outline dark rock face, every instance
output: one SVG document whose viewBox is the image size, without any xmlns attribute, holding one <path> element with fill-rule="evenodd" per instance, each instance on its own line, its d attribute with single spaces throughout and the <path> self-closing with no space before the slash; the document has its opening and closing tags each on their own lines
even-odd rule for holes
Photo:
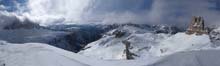
<svg viewBox="0 0 220 66">
<path fill-rule="evenodd" d="M 209 36 L 213 44 L 213 45 L 211 46 L 216 47 L 220 46 L 220 30 L 218 28 L 214 28 L 210 30 Z"/>
<path fill-rule="evenodd" d="M 121 42 L 125 45 L 124 55 L 125 54 L 127 60 L 131 60 L 135 58 L 132 56 L 138 56 L 136 54 L 132 53 L 131 53 L 129 49 L 131 48 L 131 43 L 128 41 L 126 40 Z"/>
<path fill-rule="evenodd" d="M 113 32 L 113 36 L 114 34 L 116 38 L 119 38 L 125 35 L 126 33 L 126 32 L 121 30 L 117 30 Z"/>
<path fill-rule="evenodd" d="M 153 28 L 151 29 L 153 29 L 155 33 L 160 33 L 171 34 L 175 34 L 179 32 L 183 32 L 185 30 L 181 29 L 180 29 L 174 26 L 165 26 L 155 25 L 151 27 Z"/>
<path fill-rule="evenodd" d="M 100 27 L 102 26 L 98 26 L 92 25 L 94 26 L 88 25 L 58 25 L 54 26 L 55 25 L 49 27 L 49 29 L 56 31 L 62 31 L 70 33 L 70 34 L 63 36 L 63 38 L 62 39 L 66 41 L 70 46 L 72 48 L 67 49 L 71 51 L 77 52 L 81 50 L 83 48 L 89 43 L 97 40 L 101 38 L 103 33 L 106 31 L 108 31 L 108 29 L 111 29 L 104 26 Z M 105 28 L 102 28 L 103 27 Z"/>
<path fill-rule="evenodd" d="M 89 43 L 97 40 L 102 37 L 101 34 L 95 34 L 91 32 L 87 31 L 80 31 L 76 32 L 72 32 L 69 34 L 65 36 L 64 37 L 64 38 L 67 42 L 68 43 L 74 48 L 70 49 L 71 50 L 75 52 L 77 52 L 81 50 L 83 48 Z"/>
</svg>

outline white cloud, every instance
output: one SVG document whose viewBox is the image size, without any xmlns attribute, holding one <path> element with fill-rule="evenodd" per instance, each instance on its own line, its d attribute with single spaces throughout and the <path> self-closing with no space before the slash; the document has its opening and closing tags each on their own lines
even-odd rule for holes
<svg viewBox="0 0 220 66">
<path fill-rule="evenodd" d="M 31 10 L 30 11 L 29 15 L 33 17 L 34 18 L 38 19 L 42 19 L 42 22 L 47 22 L 48 20 L 46 19 L 49 19 L 50 22 L 50 19 L 60 20 L 61 19 L 65 19 L 65 21 L 77 21 L 81 20 L 81 14 L 84 13 L 85 8 L 87 7 L 90 0 L 29 0 L 28 3 L 27 7 Z"/>
<path fill-rule="evenodd" d="M 191 20 L 192 15 L 193 16 L 203 16 L 208 24 L 219 24 L 220 19 L 220 10 L 210 9 L 211 7 L 215 7 L 217 6 L 209 1 L 211 0 L 152 0 L 152 3 L 146 3 L 151 5 L 144 5 L 146 4 L 144 0 L 138 1 L 137 2 L 130 0 L 119 0 L 121 1 L 115 0 L 105 0 L 107 1 L 99 0 L 29 0 L 27 6 L 30 10 L 30 12 L 28 13 L 24 13 L 24 15 L 37 22 L 43 23 L 50 24 L 54 22 L 67 22 L 71 21 L 75 23 L 89 23 L 93 22 L 110 23 L 125 23 L 129 22 L 136 23 L 159 24 L 163 24 L 176 25 L 186 26 Z M 139 9 L 143 6 L 149 6 L 149 8 L 141 9 Z M 129 7 L 126 6 L 129 5 Z"/>
<path fill-rule="evenodd" d="M 0 11 L 0 20 L 1 18 L 0 23 L 0 29 L 1 29 L 6 26 L 13 23 L 18 22 L 24 22 L 24 19 L 26 19 L 22 16 L 18 16 L 18 15 L 14 13 L 10 13 L 6 11 Z"/>
<path fill-rule="evenodd" d="M 0 10 L 4 10 L 8 8 L 3 5 L 0 5 Z"/>
</svg>

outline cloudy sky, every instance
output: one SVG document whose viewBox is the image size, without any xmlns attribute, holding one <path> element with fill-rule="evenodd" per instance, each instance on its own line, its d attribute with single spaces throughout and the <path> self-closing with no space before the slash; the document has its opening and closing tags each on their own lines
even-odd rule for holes
<svg viewBox="0 0 220 66">
<path fill-rule="evenodd" d="M 0 15 L 4 15 L 5 12 L 14 13 L 17 15 L 15 16 L 21 16 L 26 17 L 31 20 L 38 23 L 43 24 L 64 23 L 69 23 L 69 22 L 78 24 L 85 23 L 106 23 L 110 24 L 115 23 L 128 23 L 149 24 L 160 24 L 177 25 L 186 26 L 191 20 L 192 16 L 201 16 L 205 18 L 206 24 L 211 25 L 216 25 L 220 24 L 220 0 L 0 0 L 0 9 L 3 13 Z"/>
</svg>

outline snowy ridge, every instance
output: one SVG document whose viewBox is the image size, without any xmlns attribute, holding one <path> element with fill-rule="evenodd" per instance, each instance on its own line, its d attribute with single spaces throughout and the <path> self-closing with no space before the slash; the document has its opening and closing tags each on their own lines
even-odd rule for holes
<svg viewBox="0 0 220 66">
<path fill-rule="evenodd" d="M 1 53 L 0 58 L 1 60 L 0 64 L 5 64 L 7 66 L 70 66 L 74 65 L 79 66 L 89 66 L 86 64 L 84 64 L 76 60 L 66 57 L 64 56 L 67 55 L 67 56 L 70 55 L 70 54 L 61 54 L 66 52 L 68 52 L 45 44 L 34 43 L 18 44 L 12 44 L 4 42 L 1 41 L 0 52 Z M 71 55 L 77 58 L 78 56 L 71 53 Z M 58 52 L 60 53 L 57 53 Z"/>
<path fill-rule="evenodd" d="M 124 27 L 113 30 L 108 32 L 107 35 L 104 36 L 99 40 L 91 43 L 86 46 L 85 50 L 82 50 L 82 51 L 78 53 L 86 56 L 95 57 L 107 60 L 112 59 L 125 59 L 124 55 L 124 51 L 125 47 L 122 42 L 124 40 L 129 40 L 127 41 L 131 42 L 131 46 L 130 51 L 139 56 L 135 56 L 137 60 L 138 59 L 144 58 L 147 59 L 151 59 L 151 57 L 159 57 L 166 56 L 179 52 L 199 50 L 202 50 L 213 49 L 211 41 L 208 35 L 196 36 L 198 35 L 188 35 L 184 33 L 179 33 L 172 35 L 173 34 L 157 33 L 152 32 L 155 30 L 143 29 L 132 26 L 124 26 Z M 115 35 L 110 34 L 117 30 L 121 30 L 126 32 L 126 34 L 120 38 L 115 38 Z"/>
<path fill-rule="evenodd" d="M 161 55 L 167 55 L 172 54 L 176 52 L 184 51 L 199 50 L 205 49 L 209 49 L 213 48 L 210 46 L 212 45 L 211 40 L 210 40 L 208 35 L 204 35 L 198 36 L 194 34 L 192 35 L 188 35 L 184 33 L 178 33 L 162 41 L 161 42 L 159 46 L 155 46 L 155 47 L 152 52 L 154 53 L 154 52 L 158 53 L 156 55 L 160 56 Z M 155 50 L 157 51 L 154 51 Z"/>
<path fill-rule="evenodd" d="M 124 26 L 124 27 L 110 31 L 104 36 L 99 40 L 91 43 L 86 46 L 85 50 L 82 50 L 82 51 L 78 53 L 89 57 L 95 57 L 106 60 L 110 60 L 125 59 L 124 54 L 123 52 L 125 48 L 121 41 L 128 39 L 128 41 L 132 43 L 131 44 L 132 48 L 129 50 L 139 56 L 137 58 L 135 55 L 135 60 L 140 62 L 144 62 L 144 65 L 126 65 L 129 66 L 184 66 L 188 65 L 193 66 L 218 66 L 220 65 L 218 61 L 219 60 L 220 60 L 219 54 L 220 54 L 218 46 L 213 47 L 214 44 L 212 42 L 209 35 L 198 35 L 192 34 L 194 35 L 188 35 L 184 33 L 178 32 L 180 33 L 175 34 L 155 33 L 151 30 L 128 26 Z M 120 38 L 114 38 L 116 37 L 112 33 L 117 30 L 121 30 L 126 32 L 126 34 Z"/>
<path fill-rule="evenodd" d="M 98 57 L 104 59 L 124 59 L 125 57 L 123 55 L 124 50 L 124 46 L 122 42 L 124 40 L 129 39 L 129 42 L 130 40 L 133 48 L 131 51 L 135 53 L 140 53 L 148 51 L 151 46 L 152 45 L 157 43 L 162 40 L 169 35 L 163 34 L 153 34 L 148 32 L 151 30 L 141 29 L 136 27 L 130 26 L 125 26 L 120 28 L 119 28 L 108 32 L 104 37 L 97 41 L 91 43 L 86 46 L 87 49 L 80 52 L 78 53 L 88 56 L 93 56 Z M 110 34 L 117 30 L 122 30 L 126 32 L 126 33 L 123 37 L 119 38 L 115 38 L 115 35 L 112 35 Z M 142 38 L 144 37 L 150 37 L 148 38 Z M 152 30 L 151 32 L 153 32 Z M 128 38 L 132 38 L 130 39 Z"/>
<path fill-rule="evenodd" d="M 209 37 L 210 35 L 210 39 L 212 39 L 212 41 L 213 45 L 211 46 L 216 47 L 220 46 L 220 27 L 219 27 L 217 28 L 216 28 L 211 31 Z"/>
<path fill-rule="evenodd" d="M 0 40 L 0 66 L 5 64 L 7 66 L 104 66 L 161 66 L 184 66 L 188 65 L 195 66 L 208 66 L 206 65 L 215 66 L 219 66 L 220 64 L 214 60 L 220 60 L 219 53 L 219 49 L 218 45 L 213 46 L 213 40 L 209 39 L 209 35 L 200 35 L 202 36 L 194 35 L 188 35 L 184 33 L 178 32 L 180 33 L 173 34 L 168 31 L 168 34 L 166 29 L 160 28 L 162 32 L 156 28 L 148 27 L 144 26 L 144 28 L 140 26 L 136 25 L 137 26 L 131 25 L 125 25 L 116 27 L 115 26 L 111 27 L 107 26 L 108 27 L 99 26 L 99 29 L 106 29 L 111 30 L 106 33 L 98 40 L 89 44 L 82 50 L 78 53 L 74 53 L 51 46 L 47 44 L 37 43 L 26 43 L 22 44 L 18 43 L 8 43 Z M 125 46 L 121 41 L 126 40 L 131 42 L 131 47 L 129 50 L 133 53 L 138 56 L 134 56 L 135 60 L 124 60 L 125 58 L 124 52 Z M 89 27 L 79 28 L 75 28 L 70 26 L 67 30 L 84 29 L 86 30 Z M 114 33 L 118 31 L 122 31 L 122 36 L 117 38 Z M 53 34 L 53 33 L 48 36 L 52 36 L 57 34 L 63 35 L 66 33 L 57 33 Z M 23 29 L 11 30 L 14 31 L 24 32 Z M 2 35 L 10 33 L 11 32 L 2 32 L 1 31 Z M 41 32 L 38 34 L 41 35 Z M 32 33 L 29 34 L 32 36 Z M 37 34 L 39 33 L 33 32 Z M 51 38 L 47 38 L 48 40 Z M 0 30 L 3 31 L 5 30 Z"/>
<path fill-rule="evenodd" d="M 178 47 L 174 45 L 174 46 L 170 46 L 174 44 L 168 44 L 168 46 L 164 46 L 164 45 L 160 44 L 160 42 L 158 42 L 158 44 L 154 44 L 154 43 L 157 43 L 156 41 L 161 41 L 161 40 L 155 40 L 155 39 L 161 38 L 161 36 L 165 36 L 167 38 L 168 38 L 167 40 L 164 39 L 162 43 L 168 41 L 168 39 L 174 38 L 177 38 L 174 36 L 161 35 L 161 34 L 157 35 L 157 38 L 151 38 L 152 40 L 155 40 L 155 42 L 154 42 L 151 44 L 149 43 L 149 46 L 152 47 L 152 46 L 157 46 L 160 47 L 160 45 L 161 45 L 161 48 L 160 48 L 161 49 L 161 48 L 169 48 L 170 50 L 165 55 L 161 54 L 160 56 L 157 56 L 157 54 L 154 54 L 149 51 L 152 51 L 152 49 L 151 48 L 148 48 L 148 50 L 145 47 L 144 50 L 141 51 L 138 51 L 132 50 L 132 52 L 136 53 L 137 54 L 140 55 L 141 58 L 135 59 L 135 60 L 100 60 L 100 59 L 97 59 L 94 56 L 97 56 L 97 55 L 95 55 L 91 57 L 86 57 L 79 54 L 76 54 L 65 50 L 60 49 L 52 46 L 50 46 L 48 44 L 41 44 L 41 43 L 11 44 L 11 43 L 7 43 L 8 42 L 0 41 L 0 65 L 2 65 L 5 64 L 6 66 L 103 66 L 104 64 L 105 66 L 185 66 L 185 65 L 200 66 L 202 65 L 202 66 L 210 65 L 210 66 L 219 66 L 220 65 L 219 63 L 218 60 L 220 60 L 220 58 L 218 57 L 220 53 L 220 50 L 217 48 L 215 50 L 214 48 L 211 48 L 209 46 L 205 45 L 204 47 L 203 44 L 199 44 L 201 42 L 199 42 L 197 40 L 203 40 L 206 39 L 207 36 L 206 35 L 203 35 L 204 36 L 188 35 L 187 37 L 186 34 L 183 33 L 176 34 L 176 36 L 182 36 L 181 38 L 184 38 L 184 35 L 185 37 L 193 38 L 193 39 L 196 38 L 195 43 L 198 42 L 198 44 L 196 44 L 194 46 L 190 46 L 190 45 L 183 45 L 183 49 L 179 49 L 179 51 L 174 51 L 173 48 Z M 115 49 L 115 48 L 111 48 L 117 45 L 101 46 L 97 44 L 94 44 L 91 48 L 87 49 L 85 51 L 89 52 L 88 50 L 95 46 L 100 46 L 100 47 L 97 47 L 96 49 L 92 49 L 97 51 L 92 51 L 95 52 L 93 54 L 95 54 L 97 52 L 101 51 L 101 50 L 104 52 L 104 51 L 106 51 L 106 48 L 108 48 L 109 51 L 112 51 L 112 49 Z M 134 49 L 141 48 L 144 44 L 141 44 L 142 42 L 146 42 L 141 40 L 137 38 L 132 38 L 130 41 L 133 42 L 131 40 L 134 40 L 138 42 L 143 41 L 139 43 L 135 44 L 136 46 L 133 46 Z M 145 37 L 143 35 L 152 36 L 152 34 L 151 33 L 147 33 L 142 35 L 138 34 L 140 39 L 141 37 Z M 187 41 L 191 39 L 185 39 L 186 42 L 181 44 L 187 44 Z M 159 49 L 155 48 L 155 51 L 159 51 Z M 190 48 L 190 50 L 185 50 L 187 49 Z M 121 45 L 119 45 L 119 50 Z M 104 48 L 100 49 L 101 47 L 104 47 Z M 115 51 L 119 52 L 116 49 Z M 93 53 L 90 50 L 91 54 Z M 116 41 L 116 40 L 112 40 L 112 41 Z M 180 51 L 184 51 L 184 52 L 180 52 Z M 170 54 L 170 52 L 174 52 Z M 111 52 L 108 53 L 109 55 Z M 200 48 L 197 48 L 197 46 Z M 195 50 L 193 48 L 196 48 Z M 120 44 L 119 42 L 118 44 Z M 90 43 L 89 45 L 91 45 Z M 179 47 L 181 47 L 180 45 Z M 202 48 L 200 46 L 202 46 Z M 138 54 L 139 52 L 140 54 Z M 196 47 L 193 47 L 196 46 Z M 105 55 L 108 56 L 108 55 Z M 146 38 L 145 39 L 146 40 Z"/>
<path fill-rule="evenodd" d="M 124 60 L 106 61 L 93 58 L 89 57 L 85 57 L 81 55 L 77 54 L 51 46 L 47 45 L 49 44 L 34 43 L 16 44 L 8 43 L 4 41 L 0 41 L 0 65 L 13 66 L 104 66 L 102 65 L 109 66 L 142 66 L 150 63 L 148 62 L 147 64 L 145 61 L 141 60 L 134 60 L 128 61 Z"/>
</svg>

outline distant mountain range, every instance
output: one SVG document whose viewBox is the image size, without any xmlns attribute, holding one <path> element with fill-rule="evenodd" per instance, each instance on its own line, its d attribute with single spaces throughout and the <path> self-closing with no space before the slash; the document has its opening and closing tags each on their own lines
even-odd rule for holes
<svg viewBox="0 0 220 66">
<path fill-rule="evenodd" d="M 194 34 L 190 35 L 185 34 L 185 30 L 183 28 L 179 28 L 175 26 L 159 25 L 135 24 L 113 24 L 109 25 L 97 24 L 87 24 L 79 25 L 71 24 L 65 25 L 65 24 L 46 26 L 41 26 L 35 23 L 27 21 L 23 22 L 12 22 L 2 25 L 0 29 L 0 51 L 1 55 L 0 65 L 10 65 L 14 64 L 19 65 L 30 65 L 37 66 L 41 65 L 46 66 L 51 65 L 60 66 L 58 65 L 73 66 L 70 64 L 75 64 L 78 66 L 103 66 L 104 63 L 110 66 L 114 66 L 119 64 L 121 66 L 160 66 L 167 65 L 169 66 L 175 63 L 180 64 L 177 66 L 181 66 L 186 63 L 189 65 L 204 65 L 208 64 L 215 65 L 220 65 L 212 60 L 217 60 L 220 58 L 211 59 L 207 59 L 208 57 L 213 58 L 214 54 L 220 54 L 214 52 L 219 52 L 220 34 L 219 28 L 213 28 L 209 34 L 199 35 Z M 126 41 L 130 42 L 130 47 L 127 49 L 133 54 L 134 60 L 132 61 L 126 61 L 125 45 L 122 41 Z M 182 58 L 183 57 L 187 59 L 191 59 L 192 64 Z M 64 61 L 66 62 L 60 63 L 50 63 L 53 62 L 58 62 L 56 60 Z M 39 61 L 35 61 L 38 60 L 45 61 L 45 62 L 35 65 Z M 28 58 L 30 63 L 23 62 L 19 60 L 27 60 Z M 175 61 L 177 57 L 182 61 Z M 55 60 L 46 60 L 53 57 Z M 64 51 L 66 50 L 71 51 L 71 52 Z M 24 56 L 18 54 L 25 54 Z M 47 45 L 49 45 L 55 46 L 53 47 Z M 70 53 L 74 51 L 76 53 Z M 208 54 L 206 55 L 200 55 L 202 54 Z M 15 59 L 13 58 L 21 58 L 19 59 Z M 97 64 L 101 62 L 102 64 Z M 36 55 L 37 59 L 35 57 Z"/>
</svg>

